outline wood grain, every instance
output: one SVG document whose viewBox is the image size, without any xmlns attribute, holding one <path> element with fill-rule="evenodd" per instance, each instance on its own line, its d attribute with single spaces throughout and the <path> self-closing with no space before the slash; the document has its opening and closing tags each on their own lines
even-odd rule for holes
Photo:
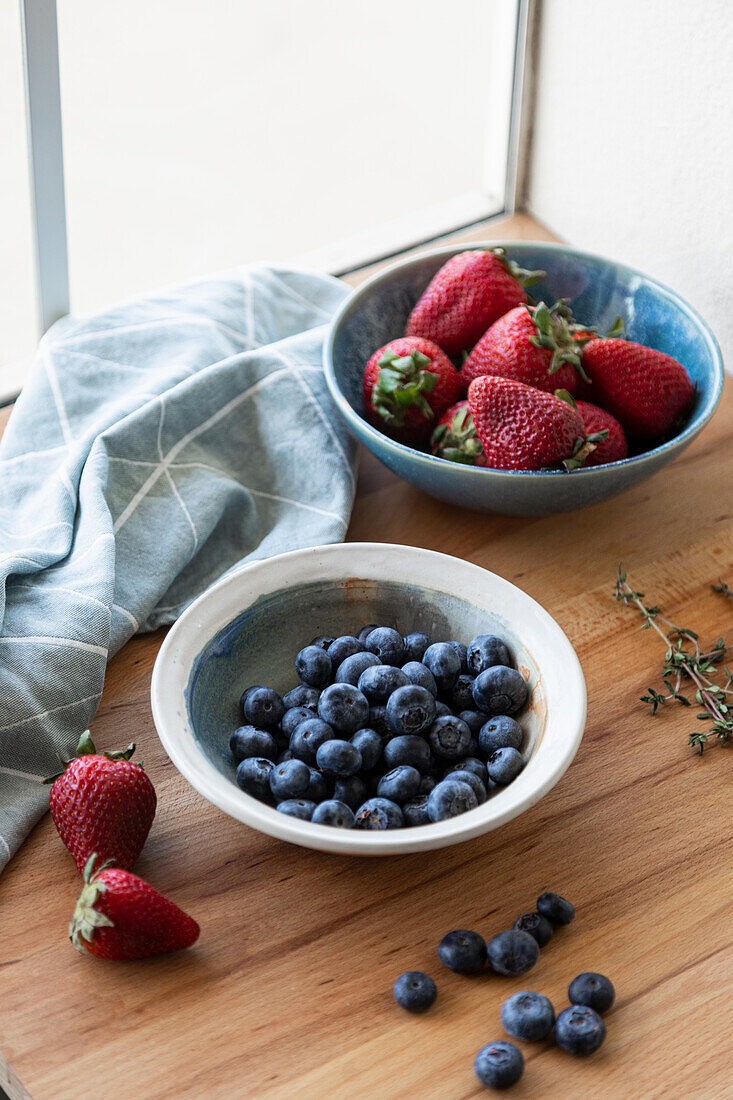
<svg viewBox="0 0 733 1100">
<path fill-rule="evenodd" d="M 349 538 L 415 544 L 454 554 L 502 574 L 540 600 L 565 628 L 583 662 L 589 689 L 589 724 L 576 760 L 560 784 L 531 810 L 498 831 L 449 850 L 382 860 L 345 859 L 296 848 L 247 830 L 206 803 L 174 770 L 155 735 L 148 699 L 151 670 L 162 635 L 135 638 L 110 665 L 93 736 L 104 747 L 135 739 L 159 794 L 159 810 L 138 871 L 192 913 L 203 926 L 199 945 L 178 957 L 117 966 L 77 955 L 66 941 L 66 926 L 80 882 L 48 818 L 41 823 L 0 880 L 3 945 L 0 957 L 0 1082 L 14 1099 L 75 1100 L 263 1097 L 269 1100 L 355 1096 L 456 1100 L 483 1094 L 472 1073 L 472 1058 L 481 1045 L 502 1035 L 498 1008 L 518 988 L 540 989 L 561 1009 L 570 979 L 587 968 L 608 973 L 618 989 L 605 1046 L 592 1059 L 576 1061 L 548 1045 L 523 1045 L 528 1069 L 512 1096 L 606 1100 L 718 1100 L 731 1095 L 733 951 L 730 845 L 731 750 L 715 747 L 700 758 L 685 748 L 691 717 L 680 708 L 652 719 L 637 698 L 658 673 L 660 652 L 655 638 L 611 598 L 616 562 L 623 558 L 634 584 L 706 637 L 733 636 L 733 605 L 708 587 L 721 574 L 733 584 L 733 447 L 733 386 L 728 382 L 721 408 L 704 434 L 677 462 L 625 496 L 573 515 L 533 520 L 488 516 L 454 509 L 420 494 L 365 454 Z M 452 927 L 473 927 L 487 935 L 504 928 L 546 888 L 555 888 L 576 902 L 577 920 L 556 935 L 533 972 L 519 982 L 494 976 L 463 979 L 439 967 L 436 943 Z M 439 982 L 439 1001 L 425 1018 L 411 1017 L 396 1008 L 389 993 L 395 976 L 407 968 L 427 968 Z M 501 234 L 541 235 L 523 219 L 503 227 Z"/>
</svg>

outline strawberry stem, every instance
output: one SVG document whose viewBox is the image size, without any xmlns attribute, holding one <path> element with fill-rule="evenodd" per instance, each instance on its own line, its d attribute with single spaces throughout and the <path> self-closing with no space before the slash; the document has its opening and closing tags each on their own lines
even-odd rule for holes
<svg viewBox="0 0 733 1100">
<path fill-rule="evenodd" d="M 530 270 L 522 268 L 514 261 L 508 258 L 505 249 L 501 247 L 496 247 L 489 250 L 499 260 L 509 275 L 510 275 L 525 288 L 532 286 L 542 281 L 546 277 L 546 272 L 542 270 Z"/>
<path fill-rule="evenodd" d="M 398 357 L 394 352 L 388 351 L 378 361 L 380 370 L 372 395 L 372 405 L 383 420 L 391 426 L 400 427 L 404 424 L 405 412 L 411 407 L 418 409 L 426 419 L 433 419 L 434 413 L 424 395 L 433 391 L 439 375 L 425 369 L 431 362 L 430 358 L 414 348 L 409 355 Z"/>
</svg>

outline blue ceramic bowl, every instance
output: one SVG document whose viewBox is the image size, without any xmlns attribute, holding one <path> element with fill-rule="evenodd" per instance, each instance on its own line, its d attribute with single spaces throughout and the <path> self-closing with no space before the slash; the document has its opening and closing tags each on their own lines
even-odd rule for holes
<svg viewBox="0 0 733 1100">
<path fill-rule="evenodd" d="M 626 490 L 661 469 L 693 440 L 711 417 L 722 391 L 723 367 L 719 346 L 706 323 L 685 301 L 662 284 L 630 268 L 556 243 L 503 242 L 509 256 L 525 268 L 545 270 L 546 278 L 532 289 L 532 295 L 549 303 L 563 297 L 570 300 L 576 320 L 606 330 L 618 315 L 624 320 L 627 338 L 671 355 L 685 366 L 697 389 L 684 429 L 674 438 L 643 453 L 600 467 L 572 471 L 497 471 L 449 462 L 391 440 L 367 422 L 363 414 L 361 383 L 365 363 L 376 349 L 404 333 L 407 317 L 434 274 L 452 255 L 469 249 L 492 247 L 483 242 L 442 248 L 393 264 L 366 281 L 348 297 L 333 319 L 324 348 L 324 367 L 331 394 L 354 434 L 395 473 L 431 495 L 468 508 L 513 515 L 541 515 L 573 510 L 600 502 Z"/>
</svg>

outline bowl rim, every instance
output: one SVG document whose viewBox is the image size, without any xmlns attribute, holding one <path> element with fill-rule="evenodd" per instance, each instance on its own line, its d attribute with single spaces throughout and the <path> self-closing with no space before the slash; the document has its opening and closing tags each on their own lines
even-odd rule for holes
<svg viewBox="0 0 733 1100">
<path fill-rule="evenodd" d="M 151 703 L 154 722 L 161 744 L 178 770 L 199 793 L 230 816 L 266 834 L 307 847 L 349 855 L 393 855 L 438 848 L 475 837 L 506 823 L 533 805 L 557 783 L 574 758 L 584 733 L 587 701 L 585 681 L 579 659 L 561 627 L 537 601 L 509 581 L 473 563 L 438 552 L 399 544 L 373 543 L 337 543 L 300 549 L 255 562 L 225 576 L 197 598 L 170 629 L 156 658 L 151 681 Z M 477 583 L 490 584 L 492 606 L 518 608 L 537 644 L 563 666 L 553 681 L 532 648 L 532 636 L 525 643 L 543 678 L 547 698 L 557 695 L 562 704 L 551 711 L 549 704 L 542 738 L 531 759 L 536 760 L 546 746 L 543 767 L 535 773 L 526 768 L 514 783 L 473 811 L 442 822 L 380 833 L 346 830 L 305 822 L 283 815 L 241 791 L 234 782 L 215 767 L 199 745 L 189 722 L 185 694 L 194 662 L 214 636 L 263 595 L 294 584 L 354 578 L 394 580 L 393 566 L 408 555 L 411 563 L 421 562 L 414 579 L 434 591 L 442 591 L 469 601 Z M 554 738 L 547 738 L 551 723 Z"/>
<path fill-rule="evenodd" d="M 446 245 L 399 259 L 371 275 L 345 298 L 332 317 L 323 347 L 323 367 L 329 391 L 340 412 L 358 435 L 369 445 L 369 440 L 396 456 L 406 454 L 426 469 L 448 471 L 456 467 L 479 482 L 488 475 L 524 479 L 567 477 L 565 470 L 505 470 L 452 463 L 393 439 L 372 425 L 353 408 L 340 386 L 335 372 L 333 350 L 338 327 L 346 313 L 377 284 L 393 273 L 431 257 L 454 255 L 465 251 L 490 249 L 500 247 L 520 253 L 537 248 L 611 265 L 628 276 L 642 279 L 662 292 L 697 325 L 708 344 L 716 374 L 711 392 L 706 395 L 704 406 L 679 434 L 648 451 L 596 467 L 580 468 L 572 471 L 573 478 L 600 478 L 619 468 L 638 466 L 685 446 L 698 434 L 711 418 L 721 398 L 725 375 L 721 349 L 713 333 L 699 312 L 676 292 L 658 280 L 630 266 L 587 251 L 573 248 L 558 242 L 497 240 L 493 241 L 469 241 L 456 245 Z"/>
</svg>

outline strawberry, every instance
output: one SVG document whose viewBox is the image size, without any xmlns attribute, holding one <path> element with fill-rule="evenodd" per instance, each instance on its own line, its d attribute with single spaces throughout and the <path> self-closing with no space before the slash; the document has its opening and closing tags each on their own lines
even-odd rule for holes
<svg viewBox="0 0 733 1100">
<path fill-rule="evenodd" d="M 646 440 L 658 438 L 671 432 L 692 401 L 694 388 L 685 368 L 673 358 L 659 351 L 622 339 L 597 338 L 589 341 L 583 348 L 583 363 L 592 381 L 594 401 L 605 408 L 621 423 L 628 434 Z"/>
<path fill-rule="evenodd" d="M 598 438 L 594 449 L 585 457 L 584 467 L 598 466 L 626 458 L 628 453 L 627 443 L 624 431 L 621 425 L 611 414 L 595 405 L 585 401 L 577 401 L 576 406 L 584 424 L 586 436 L 597 437 L 600 433 L 607 432 L 605 439 Z"/>
<path fill-rule="evenodd" d="M 102 958 L 120 960 L 138 959 L 184 949 L 192 945 L 199 936 L 199 925 L 177 906 L 142 879 L 128 871 L 103 864 L 97 872 L 93 871 L 97 858 L 93 853 L 84 868 L 84 882 L 69 928 L 70 939 L 78 950 Z"/>
<path fill-rule="evenodd" d="M 541 280 L 546 273 L 525 271 L 507 258 L 503 248 L 466 251 L 454 256 L 443 265 L 433 278 L 414 308 L 408 320 L 406 334 L 428 338 L 441 347 L 448 355 L 455 356 L 473 346 L 490 325 L 509 310 L 528 301 L 524 288 Z"/>
<path fill-rule="evenodd" d="M 97 852 L 103 861 L 110 860 L 120 867 L 130 869 L 134 866 L 146 839 L 155 814 L 157 798 L 152 784 L 141 765 L 129 760 L 135 749 L 134 743 L 123 752 L 98 753 L 87 730 L 79 742 L 76 758 L 66 764 L 64 772 L 51 780 L 50 801 L 51 815 L 62 840 L 71 853 L 79 869 L 83 870 L 91 854 Z"/>
<path fill-rule="evenodd" d="M 483 459 L 482 445 L 477 435 L 467 400 L 463 400 L 452 406 L 442 416 L 431 437 L 431 452 L 441 458 L 470 465 L 482 464 L 477 460 Z"/>
<path fill-rule="evenodd" d="M 577 455 L 585 444 L 585 430 L 581 416 L 572 404 L 554 395 L 503 377 L 484 375 L 471 382 L 468 393 L 468 402 L 478 436 L 481 442 L 488 467 L 499 469 L 537 470 L 565 465 L 569 470 L 578 464 Z"/>
<path fill-rule="evenodd" d="M 463 387 L 457 370 L 441 349 L 429 341 L 418 337 L 402 337 L 388 343 L 373 354 L 366 365 L 363 377 L 363 401 L 369 418 L 382 430 L 406 442 L 417 443 L 427 440 L 436 419 L 462 395 Z"/>
<path fill-rule="evenodd" d="M 462 367 L 461 374 L 467 384 L 480 375 L 502 376 L 551 393 L 558 387 L 573 393 L 576 387 L 578 374 L 585 378 L 581 362 L 582 348 L 578 346 L 568 322 L 571 314 L 563 302 L 550 307 L 541 302 L 537 307 L 521 306 L 513 309 L 493 324 L 478 342 Z"/>
</svg>

